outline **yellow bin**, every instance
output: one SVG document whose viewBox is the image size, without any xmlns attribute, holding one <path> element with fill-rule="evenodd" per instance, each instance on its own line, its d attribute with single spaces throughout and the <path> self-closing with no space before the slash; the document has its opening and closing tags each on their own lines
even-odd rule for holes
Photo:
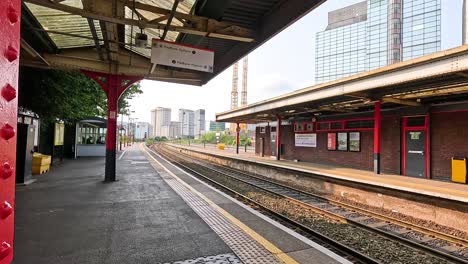
<svg viewBox="0 0 468 264">
<path fill-rule="evenodd" d="M 458 157 L 452 157 L 452 179 L 451 177 L 452 182 L 463 183 L 467 183 L 467 171 L 466 158 Z"/>
<path fill-rule="evenodd" d="M 33 156 L 33 166 L 39 166 L 50 165 L 51 163 L 51 156 L 47 155 L 45 155 L 38 153 L 34 153 Z"/>
<path fill-rule="evenodd" d="M 217 148 L 220 150 L 224 150 L 225 148 L 225 144 L 221 143 L 219 143 L 218 145 L 217 143 Z"/>
<path fill-rule="evenodd" d="M 32 169 L 32 173 L 35 174 L 42 174 L 48 172 L 50 169 L 51 160 L 51 156 L 38 153 L 34 153 L 33 156 Z"/>
</svg>

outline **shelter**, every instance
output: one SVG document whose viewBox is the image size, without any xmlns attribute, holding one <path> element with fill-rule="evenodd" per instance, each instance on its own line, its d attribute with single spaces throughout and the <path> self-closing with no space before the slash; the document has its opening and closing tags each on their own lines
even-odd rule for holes
<svg viewBox="0 0 468 264">
<path fill-rule="evenodd" d="M 301 160 L 322 163 L 328 163 L 371 170 L 378 174 L 382 170 L 389 173 L 428 178 L 451 179 L 451 157 L 468 157 L 468 148 L 466 144 L 468 120 L 468 44 L 457 48 L 436 53 L 334 81 L 313 86 L 236 109 L 217 114 L 217 121 L 237 123 L 260 123 L 256 133 L 256 152 L 260 155 L 274 156 L 278 159 Z"/>
<path fill-rule="evenodd" d="M 105 181 L 115 181 L 117 100 L 127 87 L 143 78 L 148 79 L 194 85 L 203 85 L 232 64 L 323 2 L 322 0 L 264 0 L 260 1 L 232 0 L 228 1 L 210 0 L 80 0 L 0 0 L 0 35 L 2 39 L 0 69 L 2 76 L 0 104 L 0 190 L 0 197 L 2 221 L 0 225 L 0 241 L 1 247 L 0 264 L 10 263 L 12 258 L 15 180 L 13 176 L 16 159 L 16 147 L 18 72 L 19 66 L 67 70 L 80 70 L 98 83 L 107 94 L 108 102 Z M 140 42 L 145 39 L 149 37 L 214 50 L 214 70 L 208 73 L 151 64 L 147 47 Z"/>
</svg>

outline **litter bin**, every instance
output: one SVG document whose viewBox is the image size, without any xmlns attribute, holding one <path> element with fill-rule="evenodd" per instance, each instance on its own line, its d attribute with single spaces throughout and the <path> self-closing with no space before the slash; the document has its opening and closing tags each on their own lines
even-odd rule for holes
<svg viewBox="0 0 468 264">
<path fill-rule="evenodd" d="M 464 157 L 452 157 L 452 176 L 451 178 L 452 182 L 463 183 L 467 184 L 467 167 L 466 158 Z"/>
<path fill-rule="evenodd" d="M 38 153 L 34 153 L 33 156 L 32 169 L 32 173 L 35 174 L 42 174 L 48 172 L 50 168 L 51 160 L 51 156 Z"/>
</svg>

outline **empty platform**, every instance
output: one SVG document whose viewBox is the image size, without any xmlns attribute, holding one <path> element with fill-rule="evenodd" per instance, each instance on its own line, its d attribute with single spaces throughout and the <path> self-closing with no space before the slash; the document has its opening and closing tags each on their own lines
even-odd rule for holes
<svg viewBox="0 0 468 264">
<path fill-rule="evenodd" d="M 375 174 L 371 171 L 349 168 L 340 166 L 321 164 L 306 162 L 296 162 L 288 160 L 282 160 L 278 161 L 267 156 L 261 157 L 251 151 L 245 152 L 241 147 L 239 154 L 236 154 L 234 149 L 219 150 L 212 147 L 208 147 L 204 148 L 203 145 L 181 145 L 171 144 L 172 146 L 185 149 L 229 158 L 242 160 L 259 164 L 314 174 L 321 175 L 342 180 L 371 185 L 418 194 L 422 194 L 467 203 L 468 201 L 468 184 L 463 184 L 417 178 L 405 176 L 389 174 Z"/>
<path fill-rule="evenodd" d="M 90 158 L 66 161 L 46 175 L 37 176 L 37 183 L 17 188 L 16 200 L 15 251 L 14 263 L 171 263 L 310 263 L 311 258 L 320 263 L 348 263 L 345 259 L 279 225 L 175 168 L 154 154 L 150 154 L 143 146 L 134 145 L 119 157 L 117 164 L 117 182 L 104 183 L 104 158 Z"/>
</svg>

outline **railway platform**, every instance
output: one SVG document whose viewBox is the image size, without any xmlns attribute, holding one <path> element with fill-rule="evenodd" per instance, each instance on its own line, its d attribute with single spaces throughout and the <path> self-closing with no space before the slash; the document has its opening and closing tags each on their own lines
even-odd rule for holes
<svg viewBox="0 0 468 264">
<path fill-rule="evenodd" d="M 203 153 L 215 155 L 243 161 L 247 161 L 262 165 L 272 166 L 278 168 L 283 168 L 291 170 L 325 176 L 334 179 L 342 180 L 374 186 L 382 187 L 394 190 L 408 192 L 414 194 L 421 194 L 460 202 L 464 203 L 468 203 L 468 185 L 442 181 L 424 179 L 384 173 L 377 175 L 370 171 L 332 165 L 304 162 L 297 162 L 289 160 L 282 160 L 278 161 L 268 156 L 261 157 L 250 151 L 245 152 L 241 147 L 237 155 L 234 149 L 217 150 L 216 148 L 193 144 L 189 146 L 185 145 L 171 144 L 176 147 Z"/>
<path fill-rule="evenodd" d="M 135 144 L 119 155 L 117 161 L 117 183 L 103 183 L 104 158 L 84 158 L 66 161 L 46 175 L 39 176 L 36 183 L 17 188 L 14 263 L 142 263 L 350 263 L 343 258 L 246 206 L 178 169 L 142 145 Z"/>
</svg>

